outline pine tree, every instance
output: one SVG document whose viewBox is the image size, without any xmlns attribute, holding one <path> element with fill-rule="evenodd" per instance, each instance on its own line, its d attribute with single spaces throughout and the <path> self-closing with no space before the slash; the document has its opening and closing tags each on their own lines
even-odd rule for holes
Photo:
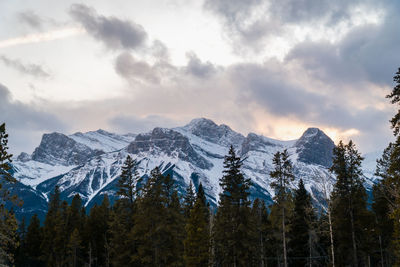
<svg viewBox="0 0 400 267">
<path fill-rule="evenodd" d="M 121 199 L 115 202 L 110 213 L 110 219 L 108 227 L 108 233 L 110 236 L 110 242 L 109 249 L 110 259 L 112 266 L 129 266 L 131 261 L 131 257 L 135 254 L 135 246 L 130 243 L 129 233 L 131 230 L 131 222 L 133 219 L 122 201 Z M 93 246 L 95 245 L 90 245 L 89 262 L 93 262 L 94 249 Z"/>
<path fill-rule="evenodd" d="M 81 243 L 81 238 L 79 232 L 77 228 L 75 228 L 72 233 L 69 239 L 68 246 L 68 255 L 67 259 L 68 265 L 72 267 L 81 266 L 79 255 L 80 255 L 80 249 L 82 248 Z"/>
<path fill-rule="evenodd" d="M 41 259 L 46 265 L 51 266 L 55 266 L 60 263 L 57 256 L 60 252 L 56 250 L 55 238 L 61 238 L 57 235 L 59 234 L 59 229 L 62 227 L 61 208 L 60 191 L 58 187 L 55 187 L 54 193 L 51 195 L 50 200 L 48 205 L 48 209 L 44 223 L 43 230 L 43 237 L 42 242 L 40 247 L 42 252 Z"/>
<path fill-rule="evenodd" d="M 393 79 L 395 83 L 395 86 L 390 94 L 386 96 L 386 97 L 390 99 L 392 104 L 400 104 L 400 68 L 399 68 Z M 400 108 L 397 113 L 395 115 L 391 120 L 391 125 L 395 136 L 398 136 L 400 132 Z"/>
<path fill-rule="evenodd" d="M 273 162 L 274 166 L 274 170 L 270 172 L 270 176 L 275 180 L 270 184 L 275 190 L 275 195 L 274 199 L 276 203 L 281 211 L 281 226 L 283 254 L 283 258 L 284 266 L 287 267 L 288 265 L 287 254 L 286 225 L 288 205 L 290 194 L 289 187 L 290 189 L 290 183 L 294 180 L 293 167 L 291 162 L 289 158 L 289 154 L 286 149 L 282 152 L 278 152 L 274 155 Z"/>
<path fill-rule="evenodd" d="M 34 214 L 30 221 L 30 223 L 27 230 L 26 239 L 26 254 L 28 259 L 29 265 L 27 266 L 33 267 L 37 267 L 42 266 L 44 265 L 42 261 L 40 259 L 41 251 L 40 247 L 42 242 L 42 237 L 43 237 L 41 228 L 40 227 L 40 221 L 37 215 L 38 214 Z"/>
<path fill-rule="evenodd" d="M 109 200 L 107 195 L 104 196 L 101 206 L 94 205 L 91 209 L 88 217 L 86 221 L 86 225 L 85 230 L 88 236 L 86 242 L 88 242 L 87 249 L 90 247 L 90 253 L 89 258 L 93 259 L 92 260 L 92 264 L 96 266 L 101 266 L 106 265 L 107 262 L 110 262 L 110 231 L 109 233 L 110 217 L 111 213 Z M 124 229 L 125 233 L 128 230 Z"/>
<path fill-rule="evenodd" d="M 248 199 L 250 186 L 251 186 L 250 179 L 246 179 L 241 171 L 242 161 L 236 154 L 231 145 L 228 155 L 224 158 L 224 167 L 223 176 L 220 180 L 220 185 L 222 188 L 222 192 L 220 195 L 219 206 L 215 220 L 213 234 L 213 239 L 215 247 L 215 252 L 217 264 L 224 266 L 245 266 L 251 258 L 251 252 L 252 248 L 249 242 L 251 234 L 250 221 L 250 203 Z"/>
<path fill-rule="evenodd" d="M 16 220 L 14 214 L 9 211 L 5 206 L 6 202 L 15 200 L 15 196 L 11 196 L 9 191 L 5 187 L 6 184 L 14 183 L 17 181 L 12 176 L 10 172 L 11 170 L 11 162 L 12 154 L 8 154 L 8 135 L 6 132 L 5 125 L 3 122 L 0 126 L 0 264 L 12 264 L 14 261 L 14 252 L 17 246 L 17 229 Z"/>
<path fill-rule="evenodd" d="M 196 199 L 193 187 L 192 181 L 191 180 L 186 190 L 186 194 L 185 194 L 183 203 L 184 215 L 186 219 L 190 217 L 190 212 L 192 209 L 194 205 Z"/>
<path fill-rule="evenodd" d="M 120 177 L 118 181 L 118 190 L 117 194 L 122 197 L 128 199 L 130 204 L 133 205 L 134 200 L 136 192 L 136 185 L 140 178 L 137 170 L 138 166 L 137 162 L 130 157 L 130 155 L 128 155 L 122 167 L 122 171 Z"/>
<path fill-rule="evenodd" d="M 132 263 L 141 266 L 182 266 L 183 236 L 182 228 L 184 230 L 183 217 L 176 189 L 173 181 L 171 177 L 162 175 L 159 169 L 155 168 L 144 186 L 141 195 L 138 199 L 138 206 L 137 211 L 134 215 L 134 226 L 130 234 L 130 239 L 136 246 L 136 252 L 132 256 Z"/>
<path fill-rule="evenodd" d="M 208 209 L 202 198 L 198 195 L 191 211 L 185 227 L 187 235 L 184 244 L 184 254 L 185 266 L 192 267 L 203 266 L 207 266 L 209 259 L 209 249 L 210 245 L 209 228 Z"/>
<path fill-rule="evenodd" d="M 272 254 L 270 249 L 272 237 L 271 228 L 267 209 L 264 202 L 258 198 L 254 200 L 252 208 L 252 217 L 254 221 L 254 252 L 251 266 L 262 266 L 260 267 L 268 266 L 268 258 L 276 256 Z"/>
<path fill-rule="evenodd" d="M 340 141 L 337 147 L 334 148 L 333 164 L 331 170 L 337 177 L 332 194 L 332 217 L 336 243 L 336 247 L 338 259 L 338 265 L 343 265 L 351 262 L 354 267 L 366 261 L 367 253 L 365 247 L 367 243 L 366 237 L 369 227 L 368 222 L 373 221 L 367 209 L 367 197 L 363 182 L 361 166 L 362 158 L 351 140 L 346 146 Z"/>
<path fill-rule="evenodd" d="M 289 240 L 288 246 L 289 248 L 289 256 L 294 259 L 290 261 L 295 266 L 301 266 L 312 265 L 311 261 L 313 249 L 313 245 L 316 241 L 315 230 L 315 224 L 316 216 L 311 201 L 311 197 L 305 188 L 302 180 L 300 180 L 298 187 L 294 192 L 294 207 L 292 215 L 290 219 L 290 230 L 288 234 Z"/>
<path fill-rule="evenodd" d="M 400 266 L 400 214 L 400 162 L 400 108 L 391 120 L 391 126 L 396 140 L 393 144 L 389 144 L 390 150 L 386 153 L 378 164 L 377 168 L 377 172 L 385 175 L 383 185 L 385 189 L 384 192 L 389 194 L 388 200 L 390 204 L 390 216 L 393 221 L 393 232 L 392 241 L 393 251 L 396 257 L 394 263 L 396 266 Z M 394 77 L 395 86 L 390 94 L 385 97 L 390 99 L 391 103 L 397 106 L 400 104 L 400 67 Z M 383 168 L 381 172 L 379 168 Z"/>
</svg>

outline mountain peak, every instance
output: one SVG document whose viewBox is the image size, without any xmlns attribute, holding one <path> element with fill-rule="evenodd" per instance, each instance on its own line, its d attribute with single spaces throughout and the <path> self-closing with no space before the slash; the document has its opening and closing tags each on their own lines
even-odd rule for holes
<svg viewBox="0 0 400 267">
<path fill-rule="evenodd" d="M 49 134 L 43 134 L 41 142 L 39 146 L 35 150 L 32 155 L 33 160 L 53 165 L 57 165 L 57 164 L 66 166 L 71 165 L 77 165 L 85 163 L 88 159 L 104 152 L 97 150 L 93 150 L 87 146 L 83 144 L 77 142 L 72 138 L 60 133 L 54 132 Z"/>
<path fill-rule="evenodd" d="M 224 124 L 218 125 L 213 121 L 209 119 L 205 118 L 195 118 L 188 124 L 181 128 L 182 129 L 207 141 L 218 144 L 223 145 L 230 145 L 232 144 L 237 146 L 241 145 L 245 138 L 243 135 L 234 131 L 228 126 Z"/>
<path fill-rule="evenodd" d="M 297 152 L 299 156 L 299 161 L 306 163 L 316 164 L 328 167 L 332 166 L 333 149 L 335 146 L 333 141 L 321 130 L 317 128 L 308 128 L 296 143 L 295 146 L 297 148 Z"/>
<path fill-rule="evenodd" d="M 193 129 L 193 128 L 206 127 L 218 127 L 218 125 L 213 121 L 209 119 L 203 117 L 201 118 L 196 118 L 191 120 L 188 124 L 184 126 L 184 128 Z"/>
</svg>

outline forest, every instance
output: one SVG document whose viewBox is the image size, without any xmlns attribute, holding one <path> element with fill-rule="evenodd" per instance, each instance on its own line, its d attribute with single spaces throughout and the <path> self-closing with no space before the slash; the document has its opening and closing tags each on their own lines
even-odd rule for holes
<svg viewBox="0 0 400 267">
<path fill-rule="evenodd" d="M 335 179 L 332 190 L 324 190 L 324 208 L 317 208 L 301 180 L 293 187 L 295 178 L 289 152 L 285 150 L 275 153 L 272 163 L 274 167 L 270 174 L 275 194 L 271 206 L 258 199 L 250 201 L 251 182 L 241 172 L 242 160 L 232 146 L 224 161 L 224 169 L 219 181 L 221 191 L 217 207 L 212 207 L 208 202 L 201 182 L 197 187 L 190 183 L 183 195 L 179 194 L 171 176 L 162 174 L 158 168 L 153 169 L 149 177 L 144 179 L 138 175 L 137 162 L 129 156 L 125 160 L 118 182 L 118 200 L 111 204 L 106 194 L 101 204 L 86 210 L 79 195 L 75 195 L 71 203 L 61 200 L 58 187 L 51 195 L 46 216 L 42 223 L 35 214 L 28 222 L 17 221 L 12 210 L 6 208 L 5 203 L 10 201 L 19 206 L 18 196 L 12 196 L 3 184 L 16 182 L 11 173 L 12 155 L 8 153 L 8 137 L 4 122 L 0 127 L 0 266 L 197 266 L 400 266 L 400 109 L 390 121 L 395 140 L 387 146 L 377 163 L 375 175 L 380 178 L 373 186 L 370 201 L 365 187 L 361 166 L 363 158 L 353 141 L 338 143 L 333 152 L 333 163 L 330 170 Z M 400 104 L 400 67 L 394 78 L 395 86 L 387 97 L 395 106 Z"/>
</svg>

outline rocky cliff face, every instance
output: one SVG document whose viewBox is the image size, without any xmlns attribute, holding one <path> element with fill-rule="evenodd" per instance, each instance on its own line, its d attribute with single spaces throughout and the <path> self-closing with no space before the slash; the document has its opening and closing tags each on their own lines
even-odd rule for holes
<svg viewBox="0 0 400 267">
<path fill-rule="evenodd" d="M 71 165 L 78 165 L 83 164 L 87 161 L 94 156 L 104 153 L 102 150 L 94 150 L 83 144 L 77 142 L 71 138 L 63 134 L 59 133 L 52 133 L 50 134 L 44 134 L 41 141 L 40 145 L 35 149 L 32 155 L 32 160 L 52 165 L 62 165 L 66 166 Z"/>
<path fill-rule="evenodd" d="M 156 128 L 151 133 L 145 134 L 139 134 L 134 141 L 129 144 L 127 148 L 128 153 L 143 155 L 144 154 L 148 154 L 148 156 L 158 156 L 163 154 L 169 157 L 176 156 L 180 159 L 191 163 L 203 169 L 208 169 L 212 167 L 212 163 L 209 162 L 201 156 L 194 150 L 187 137 L 176 131 L 170 129 Z"/>
<path fill-rule="evenodd" d="M 223 125 L 218 125 L 211 120 L 202 118 L 192 120 L 189 124 L 181 128 L 185 131 L 201 138 L 207 141 L 218 144 L 226 146 L 232 145 L 236 146 L 240 146 L 244 140 L 244 136 L 240 134 L 233 131 L 229 126 L 222 124 Z"/>
<path fill-rule="evenodd" d="M 330 168 L 332 165 L 333 148 L 335 147 L 334 142 L 323 132 L 317 128 L 308 128 L 296 143 L 295 145 L 298 156 L 299 161 L 309 164 L 316 164 L 321 165 L 325 167 Z"/>
</svg>

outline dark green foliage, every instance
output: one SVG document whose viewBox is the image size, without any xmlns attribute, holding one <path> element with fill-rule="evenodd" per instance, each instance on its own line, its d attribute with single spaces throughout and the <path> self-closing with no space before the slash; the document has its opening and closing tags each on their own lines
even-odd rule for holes
<svg viewBox="0 0 400 267">
<path fill-rule="evenodd" d="M 16 200 L 15 196 L 11 196 L 9 191 L 3 187 L 7 183 L 13 183 L 16 181 L 10 173 L 11 167 L 11 161 L 12 155 L 8 153 L 8 135 L 6 132 L 5 125 L 3 122 L 0 126 L 0 264 L 9 264 L 11 265 L 14 261 L 14 256 L 15 250 L 18 246 L 17 239 L 17 225 L 16 220 L 14 214 L 6 209 L 5 206 L 6 202 Z"/>
<path fill-rule="evenodd" d="M 110 239 L 109 226 L 111 213 L 109 200 L 107 195 L 104 195 L 103 201 L 100 206 L 95 205 L 90 211 L 89 215 L 86 221 L 86 225 L 85 230 L 88 235 L 87 238 L 87 249 L 90 249 L 90 254 L 88 257 L 91 261 L 94 266 L 101 266 L 105 263 L 110 261 Z"/>
<path fill-rule="evenodd" d="M 40 227 L 40 222 L 36 214 L 31 218 L 31 219 L 30 223 L 28 227 L 25 241 L 26 247 L 26 256 L 29 263 L 28 267 L 29 266 L 33 267 L 38 266 L 43 266 L 43 262 L 40 260 L 40 256 L 42 252 L 40 248 L 43 236 L 42 231 Z"/>
<path fill-rule="evenodd" d="M 209 262 L 210 242 L 209 215 L 208 207 L 206 205 L 202 196 L 198 193 L 195 201 L 193 209 L 191 209 L 189 218 L 188 218 L 185 229 L 186 231 L 186 238 L 184 241 L 184 256 L 185 266 L 207 266 L 208 262 Z"/>
<path fill-rule="evenodd" d="M 363 182 L 361 167 L 362 158 L 356 149 L 354 144 L 351 140 L 346 146 L 341 141 L 334 150 L 333 165 L 330 170 L 336 175 L 336 182 L 332 194 L 332 217 L 334 233 L 335 247 L 337 258 L 337 264 L 342 265 L 352 263 L 352 266 L 357 266 L 361 264 L 366 264 L 369 255 L 368 246 L 368 237 L 369 233 L 372 229 L 373 218 L 367 208 L 367 197 Z"/>
<path fill-rule="evenodd" d="M 290 221 L 290 229 L 288 233 L 289 242 L 288 243 L 289 252 L 290 264 L 296 266 L 304 266 L 311 261 L 312 257 L 316 256 L 314 245 L 317 242 L 315 229 L 316 221 L 316 216 L 311 201 L 311 197 L 305 188 L 302 180 L 300 180 L 298 187 L 294 192 L 294 207 Z"/>
<path fill-rule="evenodd" d="M 186 194 L 185 194 L 183 203 L 184 215 L 186 219 L 190 217 L 190 212 L 192 209 L 196 200 L 195 193 L 194 193 L 192 181 L 191 180 L 186 190 Z"/>
<path fill-rule="evenodd" d="M 270 177 L 275 180 L 270 184 L 275 190 L 275 195 L 274 199 L 276 202 L 276 211 L 280 211 L 280 216 L 276 216 L 278 224 L 274 225 L 279 227 L 282 235 L 282 251 L 283 265 L 287 267 L 288 263 L 287 258 L 287 242 L 286 238 L 287 228 L 286 224 L 287 224 L 288 213 L 290 210 L 291 198 L 290 187 L 290 183 L 294 180 L 293 167 L 289 157 L 290 155 L 286 149 L 282 152 L 278 152 L 274 155 L 273 160 L 274 170 L 270 172 Z"/>
<path fill-rule="evenodd" d="M 274 241 L 272 237 L 272 229 L 268 214 L 267 209 L 264 202 L 258 198 L 254 200 L 251 212 L 251 216 L 253 219 L 253 224 L 254 230 L 252 240 L 253 238 L 253 247 L 251 265 L 254 266 L 268 266 L 272 260 L 267 260 L 275 256 L 273 245 Z"/>
<path fill-rule="evenodd" d="M 135 245 L 136 249 L 136 253 L 132 255 L 132 263 L 139 266 L 182 266 L 183 262 L 182 253 L 183 249 L 184 223 L 184 219 L 175 186 L 173 180 L 169 175 L 165 176 L 161 174 L 158 168 L 152 170 L 151 175 L 143 188 L 142 193 L 138 199 L 138 207 L 137 211 L 134 215 L 134 225 L 130 233 L 130 239 Z"/>
<path fill-rule="evenodd" d="M 399 104 L 400 100 L 400 68 L 399 68 L 393 79 L 395 83 L 395 86 L 390 94 L 386 96 L 386 97 L 391 99 L 391 103 L 394 104 Z M 396 136 L 399 134 L 400 128 L 400 109 L 391 120 L 391 124 L 394 131 L 394 135 Z"/>
<path fill-rule="evenodd" d="M 252 250 L 251 242 L 252 230 L 250 226 L 251 222 L 250 210 L 248 196 L 249 196 L 250 180 L 245 178 L 241 171 L 242 161 L 237 155 L 231 145 L 229 152 L 224 161 L 224 174 L 220 181 L 220 185 L 222 188 L 222 193 L 220 194 L 219 207 L 217 211 L 213 232 L 216 260 L 218 265 L 227 266 L 245 266 L 251 260 Z"/>
<path fill-rule="evenodd" d="M 122 197 L 128 199 L 131 205 L 133 205 L 133 203 L 136 193 L 136 185 L 140 178 L 137 169 L 137 164 L 136 160 L 134 160 L 128 155 L 121 170 L 121 174 L 119 179 L 118 182 L 118 190 L 117 194 Z"/>
</svg>

